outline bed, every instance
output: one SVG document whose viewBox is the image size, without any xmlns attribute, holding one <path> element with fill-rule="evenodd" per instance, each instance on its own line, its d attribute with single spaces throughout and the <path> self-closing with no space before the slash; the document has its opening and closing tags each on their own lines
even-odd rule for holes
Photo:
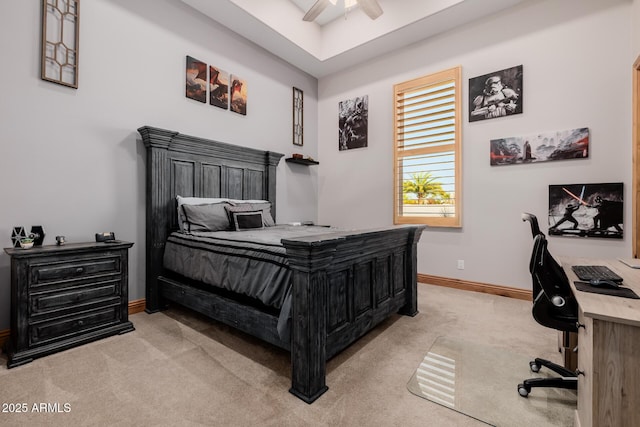
<svg viewBox="0 0 640 427">
<path fill-rule="evenodd" d="M 409 316 L 417 315 L 416 250 L 424 226 L 392 226 L 369 230 L 354 231 L 325 229 L 285 235 L 280 241 L 290 275 L 288 324 L 290 329 L 282 331 L 282 308 L 273 307 L 255 299 L 187 277 L 164 265 L 166 247 L 183 236 L 176 232 L 178 226 L 177 196 L 204 198 L 227 198 L 235 200 L 262 200 L 270 202 L 271 216 L 276 219 L 276 173 L 282 154 L 224 143 L 149 126 L 138 128 L 146 150 L 146 312 L 152 313 L 165 309 L 172 301 L 291 352 L 292 370 L 290 392 L 307 403 L 312 403 L 328 389 L 325 379 L 326 361 L 354 342 L 387 318 L 397 313 Z"/>
</svg>

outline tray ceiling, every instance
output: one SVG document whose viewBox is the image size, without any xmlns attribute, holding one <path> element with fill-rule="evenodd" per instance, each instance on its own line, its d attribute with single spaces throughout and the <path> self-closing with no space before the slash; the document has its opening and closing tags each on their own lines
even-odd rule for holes
<svg viewBox="0 0 640 427">
<path fill-rule="evenodd" d="M 378 0 L 385 13 L 376 20 L 372 20 L 356 7 L 344 15 L 343 0 L 338 0 L 337 6 L 330 6 L 313 22 L 303 22 L 302 17 L 316 0 L 271 0 L 267 1 L 245 0 L 181 0 L 185 3 L 217 22 L 264 48 L 300 69 L 318 78 L 331 74 L 400 48 L 513 6 L 526 0 Z"/>
</svg>

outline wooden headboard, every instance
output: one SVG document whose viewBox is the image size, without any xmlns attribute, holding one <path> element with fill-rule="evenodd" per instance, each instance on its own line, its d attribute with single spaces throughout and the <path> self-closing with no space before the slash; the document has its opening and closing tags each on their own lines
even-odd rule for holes
<svg viewBox="0 0 640 427">
<path fill-rule="evenodd" d="M 147 151 L 146 178 L 146 312 L 154 312 L 160 310 L 155 292 L 151 292 L 152 287 L 157 287 L 157 278 L 162 272 L 162 261 L 165 241 L 172 230 L 177 228 L 176 196 L 191 197 L 226 197 L 236 199 L 258 199 L 271 201 L 272 216 L 276 219 L 276 168 L 283 154 L 229 144 L 182 134 L 178 132 L 147 126 L 138 129 Z"/>
</svg>

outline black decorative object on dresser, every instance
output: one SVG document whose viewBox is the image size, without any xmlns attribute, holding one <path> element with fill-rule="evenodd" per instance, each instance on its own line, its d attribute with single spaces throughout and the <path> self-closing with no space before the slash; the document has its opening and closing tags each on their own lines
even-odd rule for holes
<svg viewBox="0 0 640 427">
<path fill-rule="evenodd" d="M 11 257 L 11 324 L 10 335 L 4 349 L 8 356 L 7 366 L 11 368 L 30 362 L 36 358 L 109 336 L 135 330 L 132 323 L 128 321 L 128 250 L 134 243 L 121 242 L 117 244 L 93 243 L 84 243 L 44 246 L 27 250 L 16 248 L 5 248 L 5 252 Z"/>
</svg>

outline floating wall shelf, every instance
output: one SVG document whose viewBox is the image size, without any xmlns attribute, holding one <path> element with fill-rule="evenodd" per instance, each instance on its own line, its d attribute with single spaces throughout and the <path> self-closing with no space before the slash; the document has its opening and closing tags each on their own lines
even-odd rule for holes
<svg viewBox="0 0 640 427">
<path fill-rule="evenodd" d="M 290 157 L 292 158 L 286 158 L 285 160 L 286 162 L 295 163 L 308 166 L 311 165 L 317 165 L 320 163 L 318 162 L 313 160 L 296 158 Z"/>
</svg>

